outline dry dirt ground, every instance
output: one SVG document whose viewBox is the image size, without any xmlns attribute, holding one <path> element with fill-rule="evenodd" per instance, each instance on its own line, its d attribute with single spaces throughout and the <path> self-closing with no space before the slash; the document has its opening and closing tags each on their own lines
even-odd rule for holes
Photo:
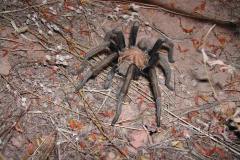
<svg viewBox="0 0 240 160">
<path fill-rule="evenodd" d="M 225 122 L 234 112 L 240 101 L 240 76 L 239 72 L 240 58 L 239 52 L 240 44 L 234 29 L 208 22 L 203 22 L 165 11 L 157 6 L 152 6 L 119 2 L 105 2 L 90 0 L 49 1 L 40 0 L 34 1 L 0 0 L 0 125 L 0 159 L 88 159 L 138 159 L 142 160 L 151 159 L 239 159 L 240 153 L 240 148 L 237 137 L 226 127 Z M 138 39 L 145 36 L 150 40 L 154 41 L 159 37 L 169 37 L 173 42 L 175 63 L 171 64 L 173 74 L 171 82 L 174 86 L 175 91 L 169 91 L 164 85 L 164 77 L 160 69 L 158 73 L 159 83 L 162 93 L 162 123 L 160 128 L 156 128 L 155 106 L 149 86 L 149 82 L 143 78 L 132 82 L 126 99 L 123 106 L 122 114 L 116 126 L 112 127 L 110 124 L 115 113 L 116 96 L 123 81 L 122 77 L 116 76 L 110 89 L 104 91 L 103 86 L 108 68 L 95 78 L 91 79 L 79 93 L 74 92 L 75 86 L 85 75 L 89 67 L 81 68 L 82 59 L 87 51 L 103 41 L 104 29 L 121 27 L 126 37 L 128 37 L 130 26 L 136 20 L 140 22 L 141 26 Z M 168 0 L 170 6 L 182 6 L 201 14 L 210 14 L 222 19 L 233 19 L 233 7 L 224 0 L 191 0 L 178 1 Z M 95 57 L 89 61 L 91 65 L 97 64 L 106 57 L 104 53 Z M 203 58 L 203 48 L 208 58 Z"/>
</svg>

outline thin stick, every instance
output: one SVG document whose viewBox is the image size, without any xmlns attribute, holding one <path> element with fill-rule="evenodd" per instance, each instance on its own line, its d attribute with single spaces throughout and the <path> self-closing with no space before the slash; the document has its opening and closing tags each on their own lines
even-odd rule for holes
<svg viewBox="0 0 240 160">
<path fill-rule="evenodd" d="M 55 1 L 43 4 L 39 4 L 30 6 L 20 9 L 13 10 L 5 11 L 0 12 L 0 14 L 5 14 L 9 13 L 20 12 L 31 8 L 40 7 L 46 5 L 50 5 L 58 2 L 62 2 L 59 0 L 57 0 Z"/>
</svg>

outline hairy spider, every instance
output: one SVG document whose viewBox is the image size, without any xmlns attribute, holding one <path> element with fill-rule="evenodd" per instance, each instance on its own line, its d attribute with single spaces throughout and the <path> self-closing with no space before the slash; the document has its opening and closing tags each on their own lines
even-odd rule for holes
<svg viewBox="0 0 240 160">
<path fill-rule="evenodd" d="M 161 105 L 160 100 L 161 94 L 160 89 L 158 85 L 158 78 L 156 72 L 156 67 L 160 66 L 165 76 L 165 84 L 171 91 L 174 88 L 170 85 L 171 73 L 171 69 L 167 61 L 174 64 L 173 55 L 173 44 L 170 40 L 160 38 L 156 41 L 154 45 L 149 42 L 146 38 L 142 38 L 136 45 L 137 35 L 139 28 L 139 22 L 134 22 L 131 28 L 129 39 L 129 45 L 130 46 L 126 47 L 124 36 L 122 31 L 118 29 L 114 29 L 106 33 L 106 35 L 102 44 L 90 50 L 85 56 L 85 60 L 87 60 L 94 56 L 98 53 L 106 49 L 108 49 L 111 53 L 104 59 L 96 65 L 91 68 L 77 86 L 76 91 L 82 88 L 89 79 L 98 75 L 102 70 L 110 65 L 114 66 L 107 75 L 107 79 L 104 86 L 105 89 L 109 88 L 115 73 L 125 76 L 125 80 L 117 97 L 117 105 L 115 117 L 113 118 L 112 125 L 114 125 L 118 120 L 122 110 L 122 104 L 127 94 L 130 83 L 132 79 L 137 79 L 141 75 L 147 78 L 150 82 L 152 89 L 153 95 L 155 100 L 156 106 L 157 126 L 160 127 L 160 123 Z M 162 56 L 158 50 L 163 49 L 168 52 L 168 61 Z"/>
</svg>

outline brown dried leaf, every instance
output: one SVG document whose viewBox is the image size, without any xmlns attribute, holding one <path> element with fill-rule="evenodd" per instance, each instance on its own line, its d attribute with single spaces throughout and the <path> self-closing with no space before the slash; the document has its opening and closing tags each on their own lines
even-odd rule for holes
<svg viewBox="0 0 240 160">
<path fill-rule="evenodd" d="M 21 133 L 23 133 L 23 130 L 18 121 L 15 126 L 14 125 L 15 130 Z"/>
<path fill-rule="evenodd" d="M 0 160 L 6 160 L 2 153 L 0 151 Z"/>
<path fill-rule="evenodd" d="M 171 143 L 173 147 L 181 149 L 184 149 L 183 143 L 180 141 L 172 141 Z"/>
<path fill-rule="evenodd" d="M 224 46 L 226 44 L 227 40 L 224 36 L 217 36 L 217 38 L 219 42 L 221 45 L 222 46 Z"/>
<path fill-rule="evenodd" d="M 26 151 L 27 149 L 27 154 L 30 155 L 32 155 L 37 147 L 32 143 L 29 143 L 27 146 Z"/>
<path fill-rule="evenodd" d="M 200 41 L 196 39 L 191 39 L 192 42 L 195 49 L 198 49 L 203 43 Z"/>
<path fill-rule="evenodd" d="M 201 2 L 201 4 L 196 7 L 195 7 L 193 11 L 196 12 L 201 13 L 205 11 L 206 7 L 206 0 L 205 0 Z"/>
<path fill-rule="evenodd" d="M 88 135 L 88 140 L 92 141 L 96 141 L 97 140 L 97 136 L 98 136 L 96 133 L 92 133 Z"/>
<path fill-rule="evenodd" d="M 177 48 L 178 49 L 180 53 L 184 53 L 189 51 L 189 49 L 185 48 L 184 50 L 179 44 Z"/>
<path fill-rule="evenodd" d="M 105 117 L 106 117 L 110 118 L 114 116 L 114 112 L 112 111 L 107 111 L 103 112 L 98 113 L 102 115 Z"/>
<path fill-rule="evenodd" d="M 220 148 L 216 146 L 215 146 L 212 148 L 207 148 L 195 143 L 194 145 L 195 147 L 198 151 L 199 152 L 203 155 L 209 157 L 210 157 L 214 154 L 218 154 L 222 159 L 226 158 L 225 155 L 224 151 Z"/>
<path fill-rule="evenodd" d="M 8 56 L 7 56 L 2 57 L 1 55 L 0 60 L 0 74 L 3 75 L 8 75 L 10 72 L 11 67 L 9 61 L 8 60 Z"/>
<path fill-rule="evenodd" d="M 132 132 L 130 136 L 131 136 L 133 140 L 130 142 L 135 148 L 137 148 L 143 146 L 144 146 L 148 139 L 148 135 L 147 135 L 146 131 L 137 131 Z"/>
<path fill-rule="evenodd" d="M 180 24 L 180 26 L 183 31 L 183 32 L 188 33 L 192 33 L 195 28 L 194 26 L 191 28 L 186 28 L 182 25 L 181 18 L 179 18 Z"/>
<path fill-rule="evenodd" d="M 70 119 L 68 123 L 70 128 L 74 130 L 81 130 L 84 126 L 80 121 L 72 119 Z"/>
</svg>

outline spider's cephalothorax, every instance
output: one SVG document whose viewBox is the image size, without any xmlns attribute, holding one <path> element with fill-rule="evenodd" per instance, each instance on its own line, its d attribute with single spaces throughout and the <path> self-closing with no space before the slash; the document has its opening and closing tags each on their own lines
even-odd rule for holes
<svg viewBox="0 0 240 160">
<path fill-rule="evenodd" d="M 113 66 L 109 73 L 108 73 L 106 82 L 104 88 L 109 88 L 111 84 L 113 77 L 116 72 L 126 77 L 121 89 L 117 97 L 117 104 L 116 113 L 114 118 L 111 125 L 114 125 L 117 121 L 121 113 L 122 108 L 122 104 L 127 94 L 128 88 L 132 79 L 137 79 L 140 74 L 147 77 L 151 84 L 152 90 L 156 105 L 157 125 L 159 128 L 160 124 L 160 120 L 161 106 L 160 101 L 161 93 L 158 84 L 158 78 L 156 72 L 156 67 L 160 66 L 165 76 L 165 84 L 171 91 L 174 88 L 170 85 L 171 73 L 171 69 L 168 62 L 172 63 L 174 62 L 173 57 L 173 43 L 166 39 L 158 39 L 153 46 L 150 41 L 145 38 L 141 39 L 136 45 L 138 29 L 139 29 L 139 22 L 134 22 L 130 32 L 129 41 L 129 45 L 130 46 L 126 47 L 124 36 L 121 30 L 114 29 L 107 33 L 102 44 L 90 50 L 85 56 L 85 60 L 87 60 L 94 56 L 98 53 L 106 49 L 107 49 L 111 52 L 108 56 L 95 66 L 92 67 L 89 72 L 85 75 L 83 80 L 77 85 L 76 90 L 77 91 L 82 88 L 89 79 L 98 75 L 102 70 L 110 65 Z M 164 49 L 168 51 L 168 61 L 165 58 L 159 51 L 160 49 Z"/>
</svg>

